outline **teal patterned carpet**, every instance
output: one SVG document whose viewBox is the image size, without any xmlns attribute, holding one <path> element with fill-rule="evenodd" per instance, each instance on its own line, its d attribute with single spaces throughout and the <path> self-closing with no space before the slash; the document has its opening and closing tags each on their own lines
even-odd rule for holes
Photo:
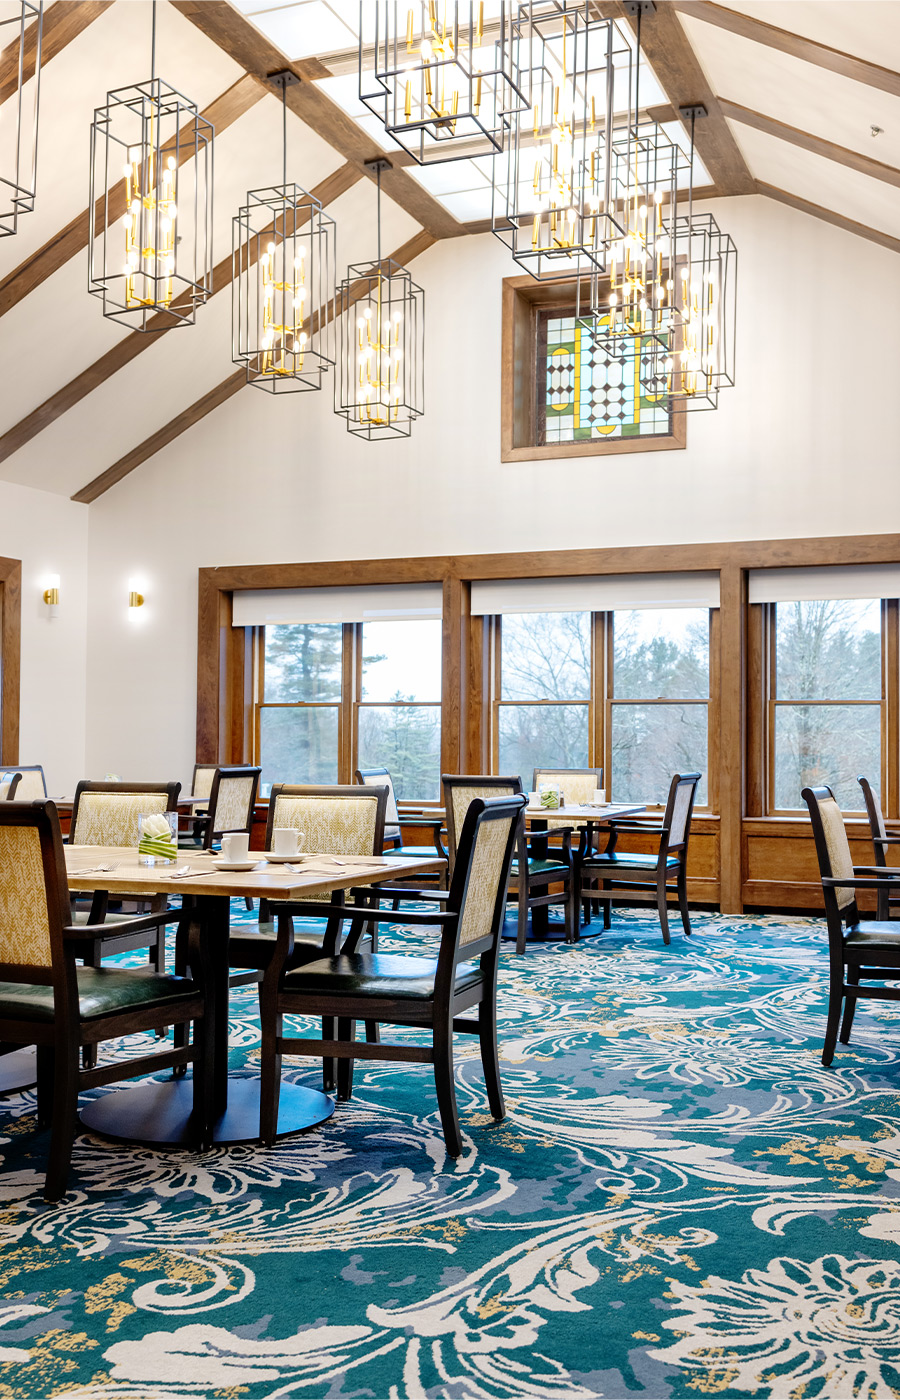
<svg viewBox="0 0 900 1400">
<path fill-rule="evenodd" d="M 191 1156 L 122 1148 L 88 1136 L 78 1139 L 69 1198 L 50 1208 L 39 1195 L 47 1137 L 35 1133 L 32 1095 L 0 1101 L 0 1397 L 154 1400 L 218 1397 L 509 1400 L 721 1396 L 881 1400 L 900 1395 L 900 1011 L 889 1003 L 862 1005 L 852 1047 L 840 1049 L 829 1071 L 819 1062 L 826 992 L 823 927 L 814 920 L 696 918 L 695 937 L 663 946 L 655 920 L 621 913 L 611 932 L 576 945 L 531 945 L 524 959 L 505 946 L 500 995 L 502 1066 L 509 1117 L 496 1126 L 487 1113 L 477 1056 L 458 1038 L 457 1085 L 467 1152 L 455 1165 L 444 1155 L 430 1073 L 425 1065 L 358 1066 L 356 1096 L 321 1130 L 266 1151 L 248 1147 Z M 254 992 L 233 996 L 232 1057 L 236 1074 L 259 1062 Z M 384 946 L 418 948 L 428 939 L 397 924 Z M 289 1077 L 316 1084 L 315 1064 L 292 1060 Z"/>
</svg>

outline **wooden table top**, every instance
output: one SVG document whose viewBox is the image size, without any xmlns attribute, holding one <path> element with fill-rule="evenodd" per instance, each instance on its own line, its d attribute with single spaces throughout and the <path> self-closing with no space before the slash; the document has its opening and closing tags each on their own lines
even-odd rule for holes
<svg viewBox="0 0 900 1400">
<path fill-rule="evenodd" d="M 595 823 L 606 823 L 614 819 L 643 814 L 647 809 L 645 805 L 607 804 L 602 806 L 589 804 L 567 804 L 563 807 L 555 809 L 527 806 L 524 810 L 525 818 L 532 820 L 537 819 L 560 822 L 575 821 L 591 821 Z"/>
<path fill-rule="evenodd" d="M 65 846 L 69 889 L 76 892 L 104 890 L 117 895 L 157 893 L 298 900 L 343 889 L 444 870 L 446 863 L 439 858 L 391 858 L 355 856 L 340 857 L 343 864 L 333 864 L 327 856 L 298 857 L 299 870 L 288 870 L 281 864 L 269 864 L 261 857 L 253 870 L 246 872 L 217 871 L 208 853 L 181 852 L 175 865 L 146 865 L 139 863 L 136 848 Z M 173 877 L 172 872 L 189 866 L 191 871 L 210 873 Z M 115 867 L 106 873 L 96 870 L 98 864 Z"/>
</svg>

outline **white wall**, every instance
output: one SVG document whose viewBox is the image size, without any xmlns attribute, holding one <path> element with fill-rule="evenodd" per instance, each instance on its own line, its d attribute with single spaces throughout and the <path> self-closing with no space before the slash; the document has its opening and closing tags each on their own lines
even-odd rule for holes
<svg viewBox="0 0 900 1400">
<path fill-rule="evenodd" d="M 87 638 L 87 582 L 88 508 L 61 497 L 0 481 L 0 555 L 22 560 L 22 639 L 19 761 L 43 764 L 52 796 L 71 795 L 76 781 L 84 775 Z M 60 576 L 60 606 L 57 618 L 51 619 L 41 596 L 52 573 Z"/>
<path fill-rule="evenodd" d="M 91 506 L 86 760 L 90 772 L 189 778 L 194 752 L 197 568 L 225 564 L 873 533 L 900 526 L 900 478 L 892 405 L 900 346 L 900 285 L 895 254 L 761 197 L 717 201 L 712 207 L 739 247 L 738 387 L 722 394 L 718 411 L 690 415 L 687 450 L 521 464 L 501 464 L 499 383 L 501 279 L 518 271 L 491 235 L 440 243 L 411 265 L 426 290 L 426 414 L 406 442 L 371 444 L 353 439 L 333 413 L 330 393 L 274 397 L 246 388 Z M 128 624 L 125 591 L 134 571 L 147 576 L 147 603 L 138 627 Z"/>
</svg>

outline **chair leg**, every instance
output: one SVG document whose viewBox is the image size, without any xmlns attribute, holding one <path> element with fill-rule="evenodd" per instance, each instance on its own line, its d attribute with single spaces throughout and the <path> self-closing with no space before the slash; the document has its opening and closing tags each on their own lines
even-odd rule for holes
<svg viewBox="0 0 900 1400">
<path fill-rule="evenodd" d="M 611 897 L 603 900 L 603 929 L 608 931 L 611 927 Z M 599 887 L 602 892 L 608 892 L 609 887 L 604 879 L 599 882 Z"/>
<path fill-rule="evenodd" d="M 520 884 L 518 895 L 516 954 L 524 954 L 526 946 L 527 934 L 527 918 L 528 914 L 526 885 L 524 879 Z"/>
<path fill-rule="evenodd" d="M 692 931 L 690 921 L 686 888 L 686 870 L 683 864 L 679 871 L 677 890 L 678 904 L 685 934 L 690 936 Z"/>
<path fill-rule="evenodd" d="M 245 908 L 247 912 L 253 912 L 254 906 L 254 900 L 250 897 L 245 897 Z"/>
<path fill-rule="evenodd" d="M 380 1027 L 378 1022 L 369 1020 L 365 1022 L 366 1042 L 376 1044 L 380 1043 Z"/>
<path fill-rule="evenodd" d="M 264 1146 L 271 1147 L 276 1139 L 281 1081 L 282 1057 L 277 1048 L 277 1042 L 283 1035 L 283 1018 L 279 1013 L 273 1019 L 271 1024 L 264 1022 L 262 1029 L 260 1103 L 260 1139 Z"/>
<path fill-rule="evenodd" d="M 206 1017 L 193 1022 L 193 1045 L 194 1049 L 193 1074 L 193 1125 L 196 1149 L 205 1152 L 213 1143 L 214 1067 L 211 1039 Z"/>
<path fill-rule="evenodd" d="M 839 1038 L 842 1044 L 849 1044 L 857 1002 L 857 996 L 848 990 L 845 993 L 846 1000 Z M 859 968 L 848 967 L 846 978 L 847 983 L 856 986 L 859 981 Z"/>
<path fill-rule="evenodd" d="M 354 1060 L 341 1058 L 337 1063 L 337 1095 L 338 1101 L 348 1101 L 352 1098 Z M 337 1039 L 342 1042 L 350 1042 L 355 1040 L 356 1024 L 354 1019 L 344 1018 L 338 1018 L 337 1025 Z"/>
<path fill-rule="evenodd" d="M 186 976 L 188 971 L 185 941 L 181 925 L 179 924 L 176 931 L 174 965 L 175 975 Z M 182 1049 L 187 1045 L 188 1029 L 185 1022 L 173 1026 L 173 1046 L 177 1049 Z M 179 1065 L 174 1067 L 172 1072 L 174 1078 L 181 1078 L 185 1076 L 187 1071 L 187 1065 Z"/>
<path fill-rule="evenodd" d="M 78 1091 L 78 1047 L 74 1046 L 69 1054 L 61 1047 L 54 1055 L 53 1105 L 52 1109 L 50 1146 L 44 1193 L 45 1199 L 50 1202 L 57 1202 L 65 1195 L 75 1134 Z"/>
<path fill-rule="evenodd" d="M 837 1040 L 843 996 L 844 972 L 843 965 L 831 967 L 827 1021 L 822 1055 L 822 1065 L 828 1067 L 832 1062 Z"/>
<path fill-rule="evenodd" d="M 666 886 L 665 875 L 664 873 L 657 878 L 657 905 L 664 944 L 670 945 L 670 937 L 666 898 Z"/>
<path fill-rule="evenodd" d="M 462 1154 L 462 1140 L 459 1125 L 454 1082 L 452 1028 L 448 1022 L 442 1021 L 434 1026 L 434 1071 L 439 1110 L 446 1147 L 449 1156 L 456 1158 Z"/>
<path fill-rule="evenodd" d="M 323 1074 L 323 1088 L 326 1093 L 330 1093 L 334 1091 L 336 1085 L 338 1064 L 337 1059 L 333 1058 L 323 1058 L 322 1070 Z M 335 1019 L 329 1017 L 322 1017 L 322 1040 L 336 1040 Z"/>
<path fill-rule="evenodd" d="M 40 1045 L 36 1047 L 37 1069 L 37 1124 L 39 1129 L 46 1129 L 52 1121 L 52 1116 L 54 1081 L 54 1048 L 50 1045 Z"/>
<path fill-rule="evenodd" d="M 580 919 L 579 915 L 580 903 L 580 888 L 574 872 L 570 872 L 569 888 L 564 906 L 565 916 L 565 937 L 567 942 L 573 944 L 579 940 L 580 932 Z"/>
<path fill-rule="evenodd" d="M 501 1084 L 496 1029 L 496 1002 L 484 1000 L 479 1004 L 479 1036 L 481 1057 L 487 1092 L 489 1106 L 492 1116 L 499 1121 L 505 1119 L 505 1104 Z"/>
</svg>

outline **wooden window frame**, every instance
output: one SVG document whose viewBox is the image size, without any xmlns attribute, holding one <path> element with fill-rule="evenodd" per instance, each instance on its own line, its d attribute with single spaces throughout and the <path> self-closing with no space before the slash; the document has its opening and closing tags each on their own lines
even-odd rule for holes
<svg viewBox="0 0 900 1400">
<path fill-rule="evenodd" d="M 759 753 L 757 759 L 762 768 L 763 815 L 772 818 L 805 818 L 807 814 L 804 807 L 778 808 L 775 804 L 775 718 L 777 708 L 787 706 L 833 706 L 875 708 L 880 709 L 880 770 L 877 784 L 885 817 L 895 818 L 900 814 L 898 784 L 898 700 L 900 696 L 900 675 L 898 671 L 898 610 L 900 603 L 897 599 L 882 599 L 880 603 L 881 640 L 881 697 L 877 700 L 819 699 L 810 701 L 778 700 L 777 695 L 776 643 L 777 603 L 754 604 L 752 610 L 759 608 L 762 637 L 762 676 L 764 695 Z M 860 792 L 859 806 L 844 809 L 854 816 L 865 817 L 865 805 Z"/>
<path fill-rule="evenodd" d="M 686 412 L 672 413 L 672 434 L 561 443 L 537 443 L 538 417 L 536 398 L 539 313 L 548 310 L 570 315 L 574 312 L 574 284 L 570 279 L 542 282 L 525 275 L 504 279 L 502 291 L 501 417 L 501 461 L 510 462 L 613 455 L 636 452 L 682 450 L 686 445 Z"/>
</svg>

